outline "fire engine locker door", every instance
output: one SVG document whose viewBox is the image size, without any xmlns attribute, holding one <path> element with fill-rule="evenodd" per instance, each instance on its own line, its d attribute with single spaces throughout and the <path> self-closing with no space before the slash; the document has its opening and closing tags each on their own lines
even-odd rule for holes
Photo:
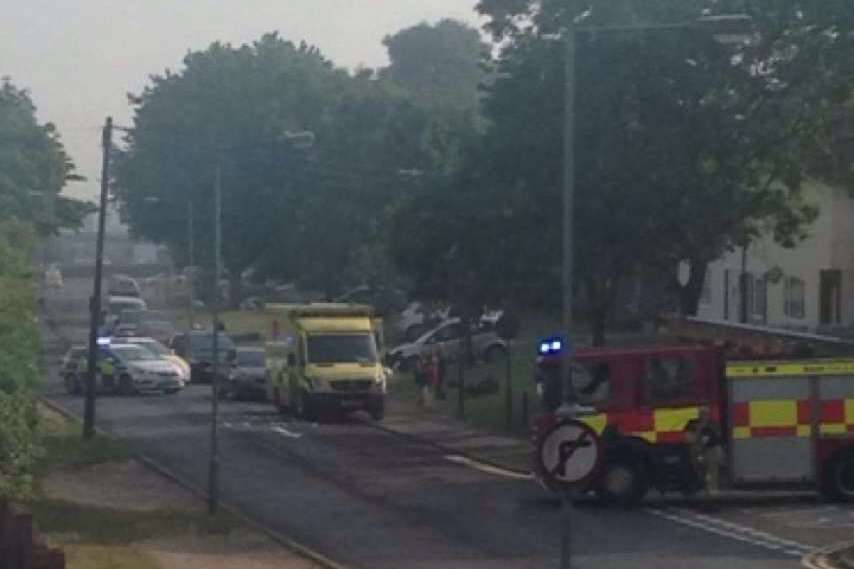
<svg viewBox="0 0 854 569">
<path fill-rule="evenodd" d="M 731 399 L 731 423 L 730 427 L 732 480 L 736 482 L 807 481 L 812 477 L 812 458 L 810 384 L 808 376 L 793 377 L 738 377 L 729 379 Z"/>
<path fill-rule="evenodd" d="M 822 376 L 818 378 L 819 384 L 819 395 L 822 411 L 819 420 L 819 430 L 820 436 L 850 436 L 849 433 L 854 433 L 854 376 L 846 375 L 844 376 Z"/>
</svg>

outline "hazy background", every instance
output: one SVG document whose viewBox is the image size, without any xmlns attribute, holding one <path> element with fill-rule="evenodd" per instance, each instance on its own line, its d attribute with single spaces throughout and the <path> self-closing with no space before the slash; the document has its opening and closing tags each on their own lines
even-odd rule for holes
<svg viewBox="0 0 854 569">
<path fill-rule="evenodd" d="M 317 47 L 338 65 L 353 68 L 361 64 L 372 68 L 387 63 L 382 38 L 405 27 L 450 16 L 477 26 L 480 22 L 473 8 L 477 0 L 77 0 L 12 0 L 5 2 L 0 43 L 0 75 L 9 75 L 17 86 L 30 89 L 42 120 L 56 122 L 67 148 L 87 182 L 72 185 L 66 192 L 70 195 L 92 197 L 97 191 L 100 158 L 99 135 L 105 116 L 112 115 L 118 124 L 128 123 L 131 116 L 125 93 L 141 91 L 149 74 L 162 72 L 165 68 L 180 69 L 182 56 L 190 49 L 202 49 L 217 39 L 239 45 L 256 39 L 266 32 L 278 31 L 281 37 L 297 42 L 304 39 Z"/>
</svg>

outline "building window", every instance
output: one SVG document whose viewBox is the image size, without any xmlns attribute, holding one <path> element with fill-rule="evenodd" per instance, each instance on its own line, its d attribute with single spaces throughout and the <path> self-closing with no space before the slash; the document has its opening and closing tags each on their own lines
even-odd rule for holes
<svg viewBox="0 0 854 569">
<path fill-rule="evenodd" d="M 802 279 L 795 277 L 786 277 L 784 283 L 784 313 L 787 317 L 799 319 L 805 318 L 805 285 Z"/>
</svg>

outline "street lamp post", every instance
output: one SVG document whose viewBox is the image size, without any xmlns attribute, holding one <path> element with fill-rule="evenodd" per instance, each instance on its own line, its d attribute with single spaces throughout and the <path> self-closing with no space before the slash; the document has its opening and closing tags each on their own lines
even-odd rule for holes
<svg viewBox="0 0 854 569">
<path fill-rule="evenodd" d="M 219 500 L 219 470 L 218 427 L 219 379 L 220 362 L 219 357 L 219 338 L 220 334 L 219 311 L 220 294 L 219 285 L 221 270 L 222 204 L 222 165 L 224 150 L 218 151 L 214 175 L 214 279 L 213 296 L 211 309 L 212 315 L 212 371 L 213 375 L 211 393 L 212 397 L 210 443 L 209 469 L 208 476 L 208 511 L 212 515 L 217 513 Z M 315 139 L 315 134 L 311 131 L 302 131 L 296 132 L 286 131 L 283 138 L 292 143 L 297 149 L 307 149 L 313 146 Z"/>
<path fill-rule="evenodd" d="M 726 44 L 743 43 L 746 37 L 745 29 L 753 22 L 749 15 L 741 14 L 730 14 L 715 16 L 705 16 L 693 22 L 666 24 L 619 26 L 579 27 L 576 23 L 576 2 L 569 0 L 567 8 L 568 18 L 562 33 L 565 50 L 564 75 L 565 90 L 564 97 L 564 156 L 562 210 L 562 326 L 565 337 L 563 354 L 561 360 L 561 371 L 563 403 L 558 412 L 566 416 L 574 416 L 578 411 L 577 397 L 572 383 L 571 364 L 571 344 L 574 256 L 573 230 L 574 226 L 575 161 L 576 63 L 576 40 L 578 32 L 626 32 L 674 30 L 696 28 L 711 30 L 719 42 Z M 569 569 L 571 561 L 570 541 L 571 495 L 564 493 L 562 505 L 561 552 L 560 569 Z"/>
</svg>

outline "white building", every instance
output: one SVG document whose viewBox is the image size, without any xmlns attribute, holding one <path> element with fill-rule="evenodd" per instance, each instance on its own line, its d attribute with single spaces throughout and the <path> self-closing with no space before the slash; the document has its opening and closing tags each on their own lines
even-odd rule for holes
<svg viewBox="0 0 854 569">
<path fill-rule="evenodd" d="M 749 323 L 807 331 L 832 332 L 848 327 L 854 327 L 854 201 L 847 191 L 818 183 L 811 183 L 805 190 L 805 197 L 820 209 L 819 216 L 809 231 L 809 237 L 792 249 L 784 249 L 768 237 L 749 245 L 746 253 L 739 248 L 710 265 L 698 313 L 701 318 L 739 322 L 741 304 L 739 279 L 744 269 L 747 281 L 747 310 Z"/>
</svg>

